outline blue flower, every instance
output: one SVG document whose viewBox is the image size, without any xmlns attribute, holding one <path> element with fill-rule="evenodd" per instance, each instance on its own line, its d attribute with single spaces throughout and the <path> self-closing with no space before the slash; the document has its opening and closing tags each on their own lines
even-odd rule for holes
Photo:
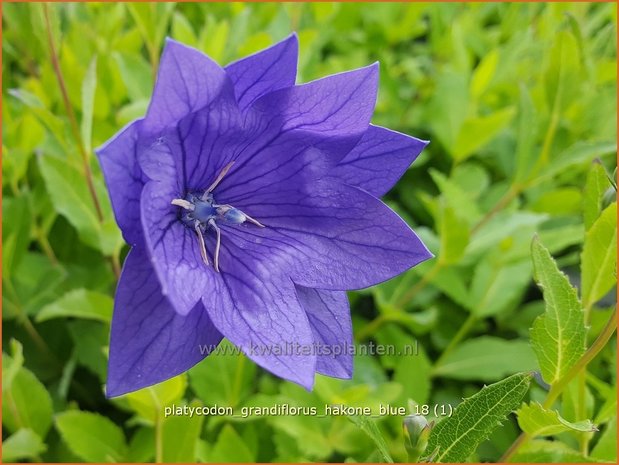
<svg viewBox="0 0 619 465">
<path fill-rule="evenodd" d="M 107 389 L 108 396 L 117 396 L 179 375 L 205 357 L 225 336 L 258 364 L 277 375 L 311 389 L 316 372 L 345 379 L 352 375 L 352 324 L 345 290 L 364 288 L 385 281 L 432 256 L 408 225 L 380 200 L 423 149 L 427 142 L 369 124 L 375 107 L 378 78 L 378 64 L 295 86 L 298 45 L 295 34 L 274 46 L 222 68 L 202 53 L 170 39 L 166 42 L 153 95 L 145 117 L 130 124 L 97 151 L 119 227 L 132 248 L 125 262 L 116 295 L 111 335 Z"/>
</svg>

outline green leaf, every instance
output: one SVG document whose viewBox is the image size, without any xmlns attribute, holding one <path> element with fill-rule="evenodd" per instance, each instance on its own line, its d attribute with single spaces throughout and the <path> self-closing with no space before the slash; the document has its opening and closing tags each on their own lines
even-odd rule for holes
<svg viewBox="0 0 619 465">
<path fill-rule="evenodd" d="M 497 49 L 493 49 L 483 57 L 478 66 L 476 67 L 471 79 L 471 95 L 475 98 L 481 97 L 490 84 L 494 76 L 499 60 L 499 54 Z"/>
<path fill-rule="evenodd" d="M 428 118 L 434 131 L 436 136 L 452 155 L 456 149 L 456 139 L 460 133 L 461 127 L 466 116 L 469 98 L 468 93 L 468 85 L 467 78 L 462 73 L 450 72 L 440 73 L 437 80 L 436 87 L 433 93 L 433 100 L 430 102 L 428 110 Z"/>
<path fill-rule="evenodd" d="M 386 442 L 376 423 L 370 418 L 363 416 L 355 416 L 349 415 L 348 418 L 369 436 L 375 444 L 382 459 L 383 460 L 388 463 L 395 463 L 389 453 Z"/>
<path fill-rule="evenodd" d="M 441 209 L 441 215 L 439 228 L 440 232 L 441 243 L 439 251 L 439 262 L 446 265 L 450 264 L 457 263 L 462 256 L 468 244 L 470 232 L 467 222 L 457 217 L 454 211 L 451 207 L 446 206 Z"/>
<path fill-rule="evenodd" d="M 480 443 L 489 437 L 493 430 L 506 418 L 508 414 L 515 410 L 528 390 L 531 378 L 531 374 L 525 373 L 513 375 L 497 383 L 485 387 L 479 392 L 463 401 L 454 411 L 452 416 L 444 419 L 435 426 L 430 435 L 427 451 L 433 462 L 465 462 L 475 451 Z"/>
<path fill-rule="evenodd" d="M 39 435 L 30 429 L 21 429 L 7 438 L 2 442 L 2 458 L 4 463 L 21 461 L 25 460 L 40 461 L 39 455 L 45 451 L 46 447 Z"/>
<path fill-rule="evenodd" d="M 503 130 L 508 126 L 514 115 L 515 111 L 513 107 L 509 107 L 497 111 L 487 116 L 471 118 L 464 121 L 456 139 L 456 144 L 453 151 L 453 156 L 456 161 L 461 161 L 467 158 L 485 145 L 493 139 Z"/>
<path fill-rule="evenodd" d="M 170 463 L 186 463 L 195 462 L 197 442 L 199 438 L 204 418 L 202 415 L 182 415 L 178 416 L 170 416 L 164 419 L 162 436 L 163 462 Z M 203 406 L 199 401 L 193 401 L 189 406 L 194 408 Z"/>
<path fill-rule="evenodd" d="M 190 370 L 189 377 L 192 389 L 209 405 L 227 405 L 235 407 L 242 403 L 253 389 L 256 370 L 256 365 L 243 354 L 233 352 L 234 346 L 227 341 L 222 341 L 215 356 L 208 357 Z"/>
<path fill-rule="evenodd" d="M 478 207 L 472 196 L 466 191 L 449 179 L 441 172 L 432 168 L 430 172 L 431 177 L 438 187 L 448 206 L 456 212 L 460 218 L 465 219 L 471 224 L 475 222 L 481 215 Z"/>
<path fill-rule="evenodd" d="M 187 378 L 185 373 L 158 384 L 144 388 L 134 392 L 127 394 L 121 397 L 127 400 L 129 406 L 142 418 L 153 425 L 163 413 L 165 407 L 170 405 L 181 399 L 187 387 Z"/>
<path fill-rule="evenodd" d="M 28 199 L 25 195 L 18 197 L 5 197 L 2 202 L 2 212 L 3 218 L 10 218 L 12 221 L 5 221 L 2 230 L 2 263 L 3 279 L 10 278 L 16 271 L 29 246 L 30 241 L 31 219 L 31 212 Z"/>
<path fill-rule="evenodd" d="M 542 405 L 536 402 L 529 404 L 523 404 L 521 408 L 517 411 L 518 423 L 521 429 L 532 437 L 539 437 L 555 435 L 567 431 L 590 432 L 598 431 L 591 421 L 587 420 L 576 422 L 570 422 L 561 417 L 558 411 L 545 409 Z"/>
<path fill-rule="evenodd" d="M 531 279 L 531 265 L 527 260 L 508 264 L 495 264 L 490 260 L 482 260 L 475 269 L 467 307 L 471 308 L 471 313 L 480 318 L 496 315 L 502 311 L 522 296 Z"/>
<path fill-rule="evenodd" d="M 602 164 L 598 161 L 594 161 L 590 169 L 587 174 L 586 182 L 583 193 L 583 213 L 585 228 L 588 231 L 600 215 L 602 208 L 602 199 L 606 191 L 611 185 L 606 172 Z"/>
<path fill-rule="evenodd" d="M 243 440 L 231 425 L 229 423 L 223 427 L 209 456 L 209 461 L 214 463 L 223 462 L 250 463 L 255 461 L 255 458 Z"/>
<path fill-rule="evenodd" d="M 3 386 L 2 417 L 3 426 L 10 432 L 15 432 L 23 428 L 31 429 L 41 437 L 45 437 L 52 423 L 52 401 L 49 393 L 43 384 L 36 378 L 34 374 L 22 366 L 15 375 L 9 386 Z M 3 366 L 5 370 L 14 363 L 13 358 L 3 354 Z"/>
<path fill-rule="evenodd" d="M 11 388 L 13 381 L 23 366 L 24 361 L 22 344 L 16 339 L 10 339 L 11 357 L 3 358 L 3 365 L 2 388 L 3 392 Z"/>
<path fill-rule="evenodd" d="M 97 57 L 95 56 L 92 60 L 88 68 L 82 84 L 82 108 L 81 131 L 81 136 L 86 152 L 90 153 L 92 149 L 92 131 L 95 94 L 97 83 Z"/>
<path fill-rule="evenodd" d="M 591 457 L 596 459 L 609 461 L 615 463 L 617 462 L 617 420 L 616 417 L 610 420 L 596 445 L 591 453 Z"/>
<path fill-rule="evenodd" d="M 532 254 L 535 279 L 543 292 L 545 304 L 545 313 L 536 319 L 531 330 L 531 342 L 538 359 L 544 381 L 549 384 L 553 384 L 563 377 L 585 352 L 586 332 L 583 309 L 578 299 L 576 291 L 571 285 L 566 275 L 560 271 L 547 249 L 535 238 L 532 244 Z"/>
<path fill-rule="evenodd" d="M 520 89 L 517 128 L 516 153 L 516 168 L 514 172 L 514 182 L 518 183 L 527 179 L 537 160 L 538 152 L 535 147 L 535 143 L 537 132 L 537 126 L 536 122 L 538 117 L 530 94 L 525 85 L 521 84 Z"/>
<path fill-rule="evenodd" d="M 144 100 L 149 98 L 153 88 L 153 79 L 151 69 L 148 63 L 143 59 L 141 55 L 128 54 L 126 53 L 114 52 L 113 57 L 117 63 L 119 68 L 122 80 L 126 86 L 129 97 L 134 101 Z"/>
<path fill-rule="evenodd" d="M 535 356 L 528 342 L 523 340 L 506 340 L 490 336 L 484 336 L 463 342 L 443 359 L 440 365 L 436 366 L 433 372 L 433 376 L 465 380 L 479 380 L 491 382 L 499 380 L 506 376 L 519 372 L 536 370 L 537 366 Z"/>
<path fill-rule="evenodd" d="M 109 419 L 98 414 L 74 410 L 61 413 L 57 415 L 55 420 L 56 426 L 63 440 L 75 454 L 84 460 L 91 462 L 122 462 L 127 453 L 127 448 L 123 431 Z"/>
<path fill-rule="evenodd" d="M 571 448 L 567 445 L 559 441 L 541 440 L 540 439 L 530 441 L 519 451 L 511 457 L 510 462 L 515 463 L 615 463 L 598 460 L 590 456 L 586 457 L 579 452 Z"/>
<path fill-rule="evenodd" d="M 98 246 L 99 232 L 100 228 L 92 198 L 89 193 L 83 174 L 69 164 L 67 160 L 63 160 L 50 156 L 38 156 L 39 166 L 55 209 L 61 214 L 76 228 L 86 243 L 93 246 Z"/>
<path fill-rule="evenodd" d="M 537 182 L 554 177 L 563 172 L 576 166 L 590 164 L 596 158 L 607 154 L 616 153 L 617 149 L 617 144 L 613 142 L 578 142 L 571 146 L 553 158 L 547 166 L 542 170 L 536 178 Z"/>
<path fill-rule="evenodd" d="M 89 190 L 83 173 L 71 165 L 68 160 L 47 155 L 38 157 L 39 166 L 53 205 L 56 210 L 65 217 L 78 232 L 82 240 L 87 244 L 101 251 L 105 254 L 109 254 L 121 247 L 123 242 L 118 228 L 114 225 L 109 202 L 106 191 L 101 181 L 94 179 L 94 185 L 98 199 L 102 207 L 105 220 L 103 224 L 98 219 L 93 200 Z"/>
<path fill-rule="evenodd" d="M 155 432 L 153 428 L 149 427 L 140 427 L 133 435 L 131 438 L 128 449 L 128 454 L 126 458 L 127 461 L 133 463 L 152 463 L 155 455 Z"/>
<path fill-rule="evenodd" d="M 402 384 L 403 388 L 402 399 L 411 399 L 421 405 L 426 403 L 429 398 L 431 390 L 431 363 L 422 347 L 420 345 L 419 353 L 414 356 L 397 357 L 398 362 L 394 371 L 393 380 Z"/>
<path fill-rule="evenodd" d="M 76 289 L 67 293 L 56 301 L 43 307 L 36 317 L 36 321 L 40 322 L 55 318 L 72 317 L 96 320 L 109 323 L 111 319 L 113 307 L 113 299 L 107 295 L 97 292 L 84 289 Z"/>
<path fill-rule="evenodd" d="M 606 208 L 586 233 L 582 256 L 582 298 L 584 307 L 589 308 L 615 286 L 617 281 L 616 269 L 617 265 L 617 205 L 615 201 Z"/>
</svg>

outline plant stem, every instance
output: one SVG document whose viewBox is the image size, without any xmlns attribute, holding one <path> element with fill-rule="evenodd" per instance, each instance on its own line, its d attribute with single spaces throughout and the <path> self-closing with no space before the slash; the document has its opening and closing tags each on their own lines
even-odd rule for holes
<svg viewBox="0 0 619 465">
<path fill-rule="evenodd" d="M 385 315 L 385 314 L 381 314 L 373 320 L 362 328 L 357 334 L 357 340 L 362 341 L 368 338 L 381 326 L 389 320 Z"/>
<path fill-rule="evenodd" d="M 516 197 L 517 197 L 522 189 L 522 186 L 519 184 L 513 184 L 509 189 L 490 211 L 488 211 L 480 221 L 476 224 L 475 224 L 471 230 L 471 234 L 475 233 L 505 207 Z"/>
<path fill-rule="evenodd" d="M 51 61 L 60 89 L 64 106 L 69 120 L 72 132 L 78 146 L 83 163 L 83 167 L 88 189 L 93 201 L 97 217 L 101 223 L 103 220 L 103 215 L 100 203 L 97 196 L 89 163 L 89 157 L 82 140 L 78 126 L 76 117 L 70 102 L 65 82 L 60 65 L 54 40 L 52 31 L 48 5 L 44 2 L 43 6 L 50 52 Z"/>
<path fill-rule="evenodd" d="M 554 403 L 567 385 L 571 381 L 597 356 L 606 345 L 611 338 L 617 328 L 617 312 L 615 308 L 608 322 L 598 337 L 571 369 L 558 381 L 551 387 L 542 406 L 547 409 L 551 408 Z M 499 462 L 506 463 L 515 453 L 530 437 L 523 431 L 500 459 Z"/>
<path fill-rule="evenodd" d="M 155 463 L 163 463 L 163 424 L 161 416 L 161 412 L 158 411 L 155 423 Z"/>
<path fill-rule="evenodd" d="M 436 367 L 440 366 L 444 360 L 462 340 L 468 333 L 477 320 L 476 316 L 470 313 L 469 315 L 464 323 L 453 337 L 448 345 L 437 360 L 434 365 Z"/>
<path fill-rule="evenodd" d="M 414 298 L 417 294 L 423 290 L 438 273 L 442 269 L 443 265 L 442 262 L 438 261 L 435 264 L 432 269 L 425 274 L 412 288 L 399 299 L 395 305 L 399 307 L 404 305 Z"/>
</svg>

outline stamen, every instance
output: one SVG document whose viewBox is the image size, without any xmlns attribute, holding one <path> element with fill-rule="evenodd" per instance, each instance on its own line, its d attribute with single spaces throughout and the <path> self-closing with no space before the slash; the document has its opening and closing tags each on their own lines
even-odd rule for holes
<svg viewBox="0 0 619 465">
<path fill-rule="evenodd" d="M 211 185 L 206 191 L 206 193 L 211 193 L 217 186 L 222 180 L 234 164 L 234 161 L 231 161 L 224 167 L 215 180 Z"/>
<path fill-rule="evenodd" d="M 258 221 L 248 215 L 244 213 L 243 213 L 245 216 L 247 221 L 248 221 L 256 225 L 257 226 L 264 228 L 265 226 Z"/>
<path fill-rule="evenodd" d="M 221 240 L 221 232 L 215 221 L 212 219 L 207 223 L 210 225 L 215 229 L 217 238 L 216 243 L 216 245 L 214 257 L 214 267 L 216 272 L 219 272 L 219 256 Z"/>
<path fill-rule="evenodd" d="M 173 199 L 171 202 L 172 205 L 175 205 L 183 208 L 186 210 L 193 211 L 195 208 L 194 204 L 184 199 Z"/>
<path fill-rule="evenodd" d="M 205 243 L 200 227 L 200 223 L 199 221 L 195 221 L 194 226 L 194 228 L 197 234 L 199 240 L 200 248 L 201 255 L 204 263 L 208 266 L 209 262 L 206 250 Z"/>
</svg>

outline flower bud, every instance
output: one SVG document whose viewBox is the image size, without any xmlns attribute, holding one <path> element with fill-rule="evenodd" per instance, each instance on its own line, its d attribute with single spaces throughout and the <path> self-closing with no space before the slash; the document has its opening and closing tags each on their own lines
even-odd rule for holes
<svg viewBox="0 0 619 465">
<path fill-rule="evenodd" d="M 416 462 L 426 449 L 432 425 L 428 423 L 427 419 L 421 415 L 409 415 L 404 418 L 403 423 L 405 442 L 405 446 L 408 453 L 410 462 Z"/>
</svg>

